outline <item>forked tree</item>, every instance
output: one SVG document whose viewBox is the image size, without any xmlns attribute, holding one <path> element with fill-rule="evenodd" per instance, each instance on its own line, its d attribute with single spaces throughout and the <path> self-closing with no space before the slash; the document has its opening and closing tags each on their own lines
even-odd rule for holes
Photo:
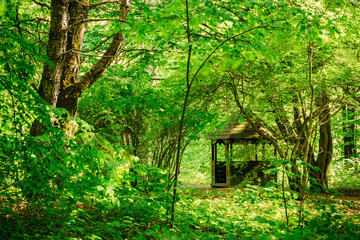
<svg viewBox="0 0 360 240">
<path fill-rule="evenodd" d="M 69 113 L 70 118 L 76 116 L 78 105 L 78 101 L 82 93 L 99 79 L 99 78 L 115 59 L 125 39 L 121 28 L 112 36 L 112 40 L 103 54 L 95 64 L 86 72 L 80 75 L 80 67 L 81 63 L 80 58 L 86 30 L 86 25 L 88 22 L 107 21 L 116 21 L 125 22 L 129 11 L 130 0 L 105 0 L 92 3 L 88 0 L 52 0 L 50 5 L 38 0 L 33 0 L 39 5 L 49 8 L 51 13 L 50 20 L 50 29 L 47 47 L 47 55 L 51 63 L 45 63 L 43 69 L 42 75 L 38 92 L 42 99 L 53 107 L 66 109 Z M 109 4 L 118 6 L 118 15 L 117 19 L 111 18 L 104 19 L 100 18 L 93 19 L 89 17 L 89 12 L 101 6 L 108 6 Z M 35 120 L 30 132 L 33 136 L 42 135 L 42 124 Z"/>
</svg>

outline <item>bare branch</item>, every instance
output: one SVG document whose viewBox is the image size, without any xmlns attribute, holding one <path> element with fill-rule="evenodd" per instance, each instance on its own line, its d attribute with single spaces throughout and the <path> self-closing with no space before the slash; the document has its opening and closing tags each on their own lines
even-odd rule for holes
<svg viewBox="0 0 360 240">
<path fill-rule="evenodd" d="M 231 13 L 241 22 L 245 22 L 245 19 L 237 14 L 237 13 L 228 7 L 225 6 L 220 4 L 215 3 L 213 4 L 224 9 Z"/>
<path fill-rule="evenodd" d="M 119 4 L 120 4 L 122 3 L 118 0 L 103 0 L 105 1 L 101 1 L 96 3 L 90 4 L 90 9 L 93 8 L 97 7 L 101 5 L 112 3 Z"/>
<path fill-rule="evenodd" d="M 108 37 L 95 47 L 93 49 L 87 50 L 75 49 L 71 49 L 70 51 L 83 53 L 86 52 L 92 52 L 99 48 L 101 46 L 105 43 L 112 37 L 115 35 L 112 35 Z"/>
<path fill-rule="evenodd" d="M 206 58 L 202 63 L 195 73 L 191 79 L 190 84 L 192 84 L 192 83 L 195 79 L 199 73 L 208 61 L 214 54 L 219 48 L 229 41 L 234 39 L 242 35 L 252 31 L 259 28 L 263 28 L 266 26 L 262 25 L 257 25 L 259 26 L 256 26 L 247 30 L 232 36 L 228 38 L 222 42 L 215 48 L 212 51 Z"/>
<path fill-rule="evenodd" d="M 37 0 L 32 0 L 33 2 L 42 7 L 47 7 L 45 8 L 51 9 L 51 7 L 49 3 L 47 3 Z"/>
<path fill-rule="evenodd" d="M 130 82 L 134 82 L 134 80 L 131 80 L 123 78 L 117 78 L 106 76 L 100 76 L 103 78 L 114 80 L 119 81 Z"/>
<path fill-rule="evenodd" d="M 88 88 L 97 81 L 97 80 L 103 73 L 111 64 L 115 58 L 115 56 L 120 50 L 125 39 L 125 37 L 121 31 L 114 35 L 113 39 L 106 51 L 96 64 L 88 71 L 85 74 L 80 81 L 76 83 L 73 90 L 74 90 L 76 94 L 81 95 L 84 90 Z M 121 8 L 119 18 L 126 19 L 127 17 L 130 5 L 130 0 L 121 0 Z M 112 57 L 105 57 L 107 56 L 114 56 Z M 122 20 L 125 21 L 127 20 Z"/>
<path fill-rule="evenodd" d="M 38 22 L 42 21 L 46 22 L 50 22 L 50 20 L 49 19 L 41 18 L 35 18 L 33 19 L 25 19 L 20 21 L 25 22 L 32 22 L 37 21 Z"/>
<path fill-rule="evenodd" d="M 127 20 L 116 18 L 99 18 L 97 19 L 85 19 L 74 23 L 67 27 L 62 29 L 63 31 L 67 31 L 72 28 L 76 27 L 78 25 L 83 24 L 89 22 L 107 21 L 110 21 L 117 20 L 121 22 L 127 22 Z"/>
<path fill-rule="evenodd" d="M 105 54 L 101 56 L 100 60 L 87 72 L 85 74 L 81 80 L 76 84 L 77 89 L 76 90 L 78 94 L 81 94 L 85 89 L 89 88 L 92 84 L 96 82 L 97 80 L 102 74 L 110 65 L 114 59 L 116 54 L 118 53 L 121 46 L 125 38 L 121 31 L 114 36 L 113 40 Z"/>
<path fill-rule="evenodd" d="M 67 54 L 71 52 L 75 52 L 80 54 L 80 55 L 93 57 L 104 58 L 115 58 L 121 56 L 119 55 L 109 55 L 103 54 L 105 55 L 89 54 L 83 53 L 83 51 L 75 49 L 70 49 L 70 50 L 64 53 L 65 54 Z"/>
<path fill-rule="evenodd" d="M 97 57 L 114 58 L 122 56 L 120 55 L 104 55 L 90 54 L 86 54 L 86 52 L 90 52 L 95 50 L 100 46 L 97 46 L 97 47 L 91 50 L 85 50 L 87 51 L 76 49 L 71 49 L 64 53 L 65 54 L 69 54 L 67 53 L 73 52 L 80 53 L 80 55 L 86 56 Z M 118 52 L 130 52 L 134 51 L 143 52 L 154 52 L 158 51 L 161 52 L 159 50 L 141 49 L 128 49 L 126 50 L 121 50 Z"/>
<path fill-rule="evenodd" d="M 353 7 L 360 8 L 360 4 L 354 1 L 350 2 L 350 3 Z"/>
<path fill-rule="evenodd" d="M 95 8 L 99 6 L 112 3 L 117 4 L 121 4 L 121 1 L 119 0 L 106 0 L 91 4 L 90 5 L 86 4 L 83 3 L 77 0 L 74 0 L 74 2 L 76 2 L 86 7 L 89 7 L 90 9 Z"/>
<path fill-rule="evenodd" d="M 322 67 L 319 75 L 319 79 L 320 79 L 322 78 L 322 74 L 325 67 L 327 61 L 333 57 L 335 55 L 331 55 L 328 57 L 323 61 L 322 62 Z"/>
<path fill-rule="evenodd" d="M 161 52 L 160 50 L 148 49 L 123 49 L 122 52 L 133 52 L 137 51 L 141 52 L 139 51 L 150 52 Z"/>
</svg>

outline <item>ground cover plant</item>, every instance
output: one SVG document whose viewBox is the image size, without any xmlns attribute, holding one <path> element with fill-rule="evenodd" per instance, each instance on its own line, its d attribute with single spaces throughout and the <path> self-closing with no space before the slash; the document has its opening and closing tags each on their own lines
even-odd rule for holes
<svg viewBox="0 0 360 240">
<path fill-rule="evenodd" d="M 0 239 L 360 239 L 360 163 L 358 151 L 360 86 L 359 75 L 359 20 L 360 6 L 358 1 L 329 1 L 161 0 L 0 0 Z M 264 174 L 277 176 L 261 187 L 249 178 L 229 188 L 211 188 L 210 184 L 214 177 L 214 134 L 222 131 L 235 120 L 249 125 L 254 134 L 263 140 L 229 152 L 229 144 L 221 138 L 218 144 L 219 157 L 227 168 L 235 156 L 242 163 L 251 160 L 259 147 L 258 156 L 267 166 Z"/>
<path fill-rule="evenodd" d="M 75 205 L 57 206 L 47 209 L 31 206 L 23 206 L 25 209 L 15 208 L 13 214 L 18 218 L 2 218 L 3 227 L 2 237 L 16 239 L 151 239 L 247 239 L 251 238 L 260 239 L 357 239 L 360 233 L 359 226 L 359 216 L 360 206 L 359 201 L 348 201 L 333 195 L 321 196 L 309 194 L 303 201 L 294 200 L 289 193 L 288 199 L 289 225 L 286 224 L 285 212 L 281 192 L 275 188 L 251 189 L 236 189 L 225 193 L 217 190 L 195 189 L 190 189 L 181 190 L 178 211 L 179 220 L 172 225 L 168 223 L 169 218 L 162 207 L 167 204 L 159 200 L 160 195 L 162 200 L 167 197 L 154 191 L 146 194 L 135 193 L 136 190 L 116 190 L 117 194 L 122 194 L 122 198 L 114 199 L 104 199 L 81 203 Z"/>
</svg>

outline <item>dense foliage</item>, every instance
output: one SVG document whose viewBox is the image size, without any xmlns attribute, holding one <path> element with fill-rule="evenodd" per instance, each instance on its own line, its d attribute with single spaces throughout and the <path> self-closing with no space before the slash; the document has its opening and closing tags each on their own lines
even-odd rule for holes
<svg viewBox="0 0 360 240">
<path fill-rule="evenodd" d="M 0 239 L 360 239 L 360 163 L 358 151 L 360 87 L 358 66 L 360 61 L 359 34 L 360 5 L 358 1 L 323 1 L 165 0 L 98 1 L 92 0 L 0 0 Z M 277 180 L 262 187 L 243 182 L 236 188 L 220 191 L 209 188 L 211 149 L 208 137 L 217 129 L 222 129 L 234 118 L 248 122 L 272 149 L 262 155 L 269 165 L 268 173 L 277 175 Z M 233 154 L 246 158 L 254 150 L 244 149 Z"/>
</svg>

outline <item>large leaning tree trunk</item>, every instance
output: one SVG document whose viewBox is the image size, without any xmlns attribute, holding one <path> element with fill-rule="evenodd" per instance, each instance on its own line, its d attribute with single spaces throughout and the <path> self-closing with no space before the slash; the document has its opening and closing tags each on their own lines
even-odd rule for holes
<svg viewBox="0 0 360 240">
<path fill-rule="evenodd" d="M 118 21 L 125 22 L 129 11 L 130 0 L 114 0 L 110 1 L 106 0 L 90 4 L 90 0 L 52 0 L 50 8 L 51 12 L 49 39 L 47 45 L 47 55 L 53 64 L 49 64 L 45 63 L 40 84 L 38 91 L 39 95 L 49 104 L 53 107 L 66 109 L 69 113 L 70 118 L 76 116 L 79 98 L 84 91 L 97 81 L 104 71 L 108 68 L 115 58 L 121 47 L 124 40 L 124 36 L 121 30 L 114 35 L 110 44 L 98 62 L 80 78 L 80 56 L 86 29 L 86 23 L 92 21 L 97 21 L 97 19 L 89 19 L 88 16 L 91 9 L 107 4 L 119 4 L 119 17 Z M 34 137 L 43 133 L 41 124 L 36 120 L 32 126 L 30 132 Z"/>
</svg>

